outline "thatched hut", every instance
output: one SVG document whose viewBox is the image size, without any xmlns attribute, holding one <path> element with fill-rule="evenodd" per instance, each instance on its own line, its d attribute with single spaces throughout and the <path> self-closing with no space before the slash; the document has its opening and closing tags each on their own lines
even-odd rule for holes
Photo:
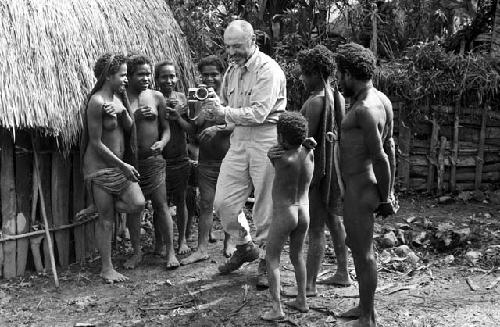
<svg viewBox="0 0 500 327">
<path fill-rule="evenodd" d="M 92 69 L 97 57 L 106 52 L 145 53 L 155 61 L 171 58 L 179 68 L 182 88 L 193 82 L 195 72 L 187 43 L 165 0 L 122 0 L 108 1 L 9 0 L 0 2 L 0 82 L 1 172 L 1 209 L 2 233 L 0 237 L 0 276 L 11 277 L 24 274 L 27 264 L 42 270 L 44 262 L 48 266 L 47 256 L 41 255 L 47 246 L 40 246 L 42 234 L 35 229 L 40 225 L 40 197 L 33 178 L 34 154 L 38 157 L 42 193 L 55 245 L 57 262 L 63 268 L 71 262 L 83 260 L 94 250 L 94 223 L 74 222 L 74 213 L 84 207 L 84 187 L 79 165 L 77 143 L 82 125 L 82 105 L 95 80 Z"/>
</svg>

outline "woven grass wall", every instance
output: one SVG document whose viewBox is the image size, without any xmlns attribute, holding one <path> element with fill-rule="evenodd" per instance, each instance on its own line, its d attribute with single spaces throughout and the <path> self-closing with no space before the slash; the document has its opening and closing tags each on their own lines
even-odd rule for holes
<svg viewBox="0 0 500 327">
<path fill-rule="evenodd" d="M 155 62 L 166 59 L 173 59 L 179 68 L 182 88 L 194 81 L 195 70 L 190 58 L 190 51 L 179 27 L 166 1 L 162 0 L 115 0 L 111 1 L 89 0 L 8 0 L 0 2 L 0 79 L 2 86 L 0 90 L 0 126 L 11 130 L 27 128 L 36 128 L 51 136 L 57 136 L 62 146 L 67 148 L 76 142 L 82 125 L 80 109 L 88 92 L 95 81 L 92 69 L 97 58 L 105 52 L 144 53 L 150 56 Z"/>
</svg>

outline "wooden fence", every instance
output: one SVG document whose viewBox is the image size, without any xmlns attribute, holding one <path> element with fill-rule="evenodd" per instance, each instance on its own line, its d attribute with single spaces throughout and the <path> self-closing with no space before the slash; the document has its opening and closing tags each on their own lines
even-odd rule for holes
<svg viewBox="0 0 500 327">
<path fill-rule="evenodd" d="M 478 189 L 482 187 L 490 187 L 500 181 L 500 115 L 487 105 L 463 108 L 458 104 L 454 106 L 430 105 L 420 109 L 421 116 L 425 118 L 411 124 L 405 121 L 411 110 L 403 101 L 393 100 L 393 106 L 395 114 L 395 129 L 397 148 L 397 173 L 398 183 L 401 189 L 434 192 L 438 194 L 456 191 Z"/>
</svg>

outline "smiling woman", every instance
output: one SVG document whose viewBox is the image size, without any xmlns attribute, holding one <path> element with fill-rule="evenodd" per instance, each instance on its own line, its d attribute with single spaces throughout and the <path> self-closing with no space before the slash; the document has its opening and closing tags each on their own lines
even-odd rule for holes
<svg viewBox="0 0 500 327">
<path fill-rule="evenodd" d="M 65 267 L 72 261 L 81 261 L 95 252 L 94 224 L 69 218 L 85 206 L 85 194 L 77 145 L 83 124 L 83 105 L 96 80 L 92 67 L 103 53 L 145 53 L 155 62 L 169 57 L 179 69 L 179 88 L 184 89 L 194 81 L 195 68 L 190 59 L 187 43 L 166 1 L 162 0 L 121 0 L 106 2 L 95 0 L 79 1 L 37 0 L 8 0 L 0 2 L 0 79 L 2 83 L 0 94 L 1 160 L 1 182 L 4 186 L 0 195 L 2 214 L 2 235 L 22 236 L 32 230 L 41 222 L 40 195 L 45 199 L 49 228 L 55 228 L 54 234 L 56 259 L 59 266 Z M 35 268 L 28 258 L 29 238 L 20 238 L 14 241 L 0 240 L 0 276 L 11 277 L 24 274 L 25 270 Z M 40 161 L 40 179 L 43 195 L 33 191 L 36 184 L 33 178 L 33 154 L 36 150 Z M 37 263 L 43 263 L 43 249 L 40 237 L 36 236 L 31 243 L 33 255 Z M 37 268 L 43 270 L 43 264 Z"/>
</svg>

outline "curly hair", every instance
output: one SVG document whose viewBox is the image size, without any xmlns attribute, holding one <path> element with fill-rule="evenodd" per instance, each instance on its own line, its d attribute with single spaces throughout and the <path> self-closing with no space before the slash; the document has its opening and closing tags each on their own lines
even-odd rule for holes
<svg viewBox="0 0 500 327">
<path fill-rule="evenodd" d="M 225 70 L 225 65 L 224 63 L 218 56 L 214 55 L 210 55 L 201 59 L 197 66 L 199 72 L 200 71 L 201 73 L 202 68 L 206 66 L 215 66 L 221 74 L 223 74 Z"/>
<path fill-rule="evenodd" d="M 171 60 L 166 60 L 161 62 L 156 65 L 154 70 L 155 78 L 156 79 L 158 79 L 159 75 L 159 72 L 162 67 L 167 66 L 173 66 L 175 70 L 176 71 L 177 71 L 176 67 L 173 61 Z"/>
<path fill-rule="evenodd" d="M 294 112 L 286 111 L 280 115 L 280 117 L 277 123 L 277 132 L 291 145 L 301 145 L 306 138 L 308 133 L 308 126 L 307 121 L 303 115 L 298 112 Z"/>
<path fill-rule="evenodd" d="M 98 58 L 94 66 L 94 74 L 97 79 L 100 79 L 101 75 L 104 74 L 108 75 L 112 75 L 118 72 L 118 71 L 122 65 L 127 63 L 126 57 L 122 54 L 117 54 L 107 53 Z M 111 63 L 108 62 L 112 59 Z M 109 63 L 109 68 L 108 66 Z M 107 76 L 102 76 L 105 77 Z"/>
<path fill-rule="evenodd" d="M 327 80 L 329 76 L 333 75 L 335 71 L 335 67 L 334 54 L 326 47 L 322 45 L 318 45 L 311 49 L 306 49 L 299 52 L 297 56 L 297 61 L 301 68 L 303 74 L 307 75 L 311 75 L 314 73 L 319 73 L 321 77 L 325 80 Z"/>
<path fill-rule="evenodd" d="M 357 80 L 369 80 L 373 77 L 376 66 L 376 59 L 371 50 L 355 43 L 348 43 L 338 47 L 335 56 L 338 69 L 342 72 L 349 71 Z"/>
<path fill-rule="evenodd" d="M 132 77 L 135 72 L 136 72 L 138 67 L 146 64 L 152 67 L 152 63 L 150 59 L 150 58 L 145 55 L 137 54 L 133 55 L 131 55 L 127 57 L 127 75 Z"/>
</svg>

